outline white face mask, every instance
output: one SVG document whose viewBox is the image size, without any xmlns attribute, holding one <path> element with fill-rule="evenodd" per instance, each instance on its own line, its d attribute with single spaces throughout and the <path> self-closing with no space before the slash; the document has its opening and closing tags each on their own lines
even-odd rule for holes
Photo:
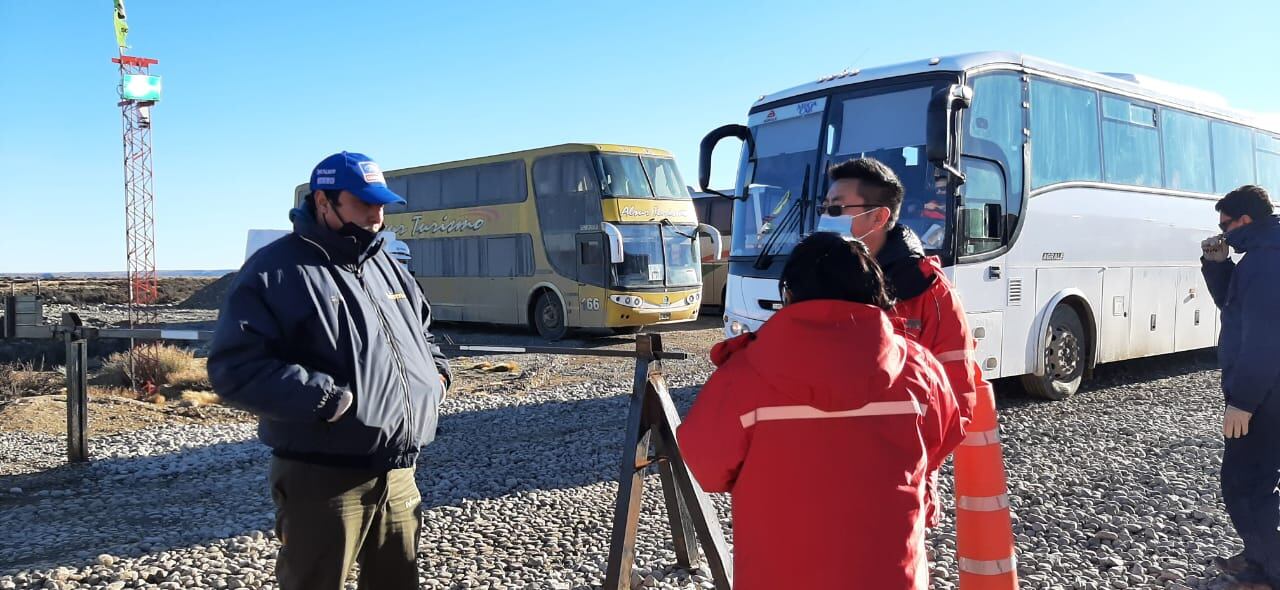
<svg viewBox="0 0 1280 590">
<path fill-rule="evenodd" d="M 878 207 L 855 215 L 830 216 L 825 213 L 820 217 L 816 231 L 837 233 L 845 237 L 856 239 L 860 241 L 864 240 L 866 236 L 875 231 L 876 227 L 860 236 L 854 236 L 852 232 L 852 227 L 853 221 L 857 218 L 875 212 L 883 207 Z"/>
</svg>

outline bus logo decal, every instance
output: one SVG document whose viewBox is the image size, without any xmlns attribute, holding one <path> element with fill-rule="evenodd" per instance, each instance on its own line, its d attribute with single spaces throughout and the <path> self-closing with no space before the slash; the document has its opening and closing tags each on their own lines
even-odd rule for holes
<svg viewBox="0 0 1280 590">
<path fill-rule="evenodd" d="M 1064 253 L 1060 252 L 1046 252 L 1042 254 L 1042 261 L 1060 261 L 1064 260 Z"/>
<path fill-rule="evenodd" d="M 688 209 L 660 209 L 655 206 L 647 211 L 633 206 L 627 206 L 622 209 L 621 214 L 626 217 L 646 217 L 651 219 L 674 218 L 680 219 L 688 217 L 689 213 Z"/>
<path fill-rule="evenodd" d="M 485 225 L 487 220 L 482 217 L 475 219 L 464 218 L 450 219 L 447 215 L 443 216 L 437 221 L 424 221 L 422 215 L 414 215 L 412 219 L 412 231 L 410 235 L 414 237 L 430 234 L 451 233 L 466 231 L 480 231 Z"/>
<path fill-rule="evenodd" d="M 798 112 L 802 115 L 807 115 L 812 113 L 816 109 L 817 105 L 817 101 L 811 101 L 799 104 L 797 107 Z"/>
</svg>

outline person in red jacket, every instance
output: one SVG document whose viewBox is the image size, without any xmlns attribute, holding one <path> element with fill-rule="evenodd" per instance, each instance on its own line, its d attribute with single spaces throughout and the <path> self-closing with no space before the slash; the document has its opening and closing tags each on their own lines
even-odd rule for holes
<svg viewBox="0 0 1280 590">
<path fill-rule="evenodd" d="M 677 435 L 685 462 L 707 492 L 732 492 L 735 588 L 739 590 L 798 588 L 926 589 L 929 575 L 924 543 L 926 478 L 962 440 L 964 435 L 958 406 L 938 363 L 923 347 L 895 333 L 886 310 L 892 306 L 879 270 L 865 245 L 825 231 L 809 236 L 795 248 L 782 274 L 783 306 L 761 329 L 718 344 L 711 353 L 717 369 L 702 389 Z"/>
<path fill-rule="evenodd" d="M 937 257 L 926 255 L 919 239 L 912 230 L 898 220 L 906 191 L 893 170 L 875 159 L 857 158 L 832 166 L 828 172 L 831 182 L 818 226 L 818 230 L 835 232 L 864 241 L 884 272 L 889 291 L 897 301 L 890 313 L 896 331 L 928 349 L 942 364 L 952 390 L 961 403 L 961 413 L 966 421 L 970 418 L 977 399 L 976 392 L 983 379 L 973 353 L 975 345 L 968 328 L 964 310 Z M 930 527 L 937 526 L 942 518 L 936 499 L 937 472 L 930 474 L 928 517 Z"/>
</svg>

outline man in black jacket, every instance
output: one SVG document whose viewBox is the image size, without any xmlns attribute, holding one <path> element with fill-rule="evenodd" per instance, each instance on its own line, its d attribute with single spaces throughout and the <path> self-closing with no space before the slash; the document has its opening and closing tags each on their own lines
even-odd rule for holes
<svg viewBox="0 0 1280 590">
<path fill-rule="evenodd" d="M 343 152 L 324 159 L 313 171 L 305 204 L 291 212 L 293 233 L 259 250 L 243 266 L 222 309 L 208 363 L 211 382 L 224 401 L 260 416 L 259 438 L 273 450 L 269 485 L 277 508 L 276 531 L 282 545 L 275 570 L 282 590 L 340 590 L 353 563 L 361 563 L 360 589 L 418 589 L 417 562 L 420 496 L 414 477 L 417 454 L 434 438 L 438 413 L 451 379 L 448 364 L 429 334 L 430 308 L 415 280 L 382 249 L 383 206 L 405 200 L 388 189 L 378 165 L 362 154 Z"/>
<path fill-rule="evenodd" d="M 1222 312 L 1218 351 L 1225 402 L 1223 426 L 1225 445 L 1221 466 L 1222 499 L 1244 546 L 1244 552 L 1231 558 L 1215 560 L 1219 567 L 1238 581 L 1233 590 L 1280 588 L 1280 497 L 1276 497 L 1280 478 L 1280 394 L 1275 392 L 1280 389 L 1280 334 L 1275 325 L 1280 316 L 1275 303 L 1280 299 L 1280 217 L 1276 216 L 1270 196 L 1261 186 L 1247 185 L 1227 193 L 1215 206 L 1224 235 L 1202 241 L 1202 271 L 1211 296 Z M 1231 249 L 1243 255 L 1237 263 L 1229 257 Z"/>
</svg>

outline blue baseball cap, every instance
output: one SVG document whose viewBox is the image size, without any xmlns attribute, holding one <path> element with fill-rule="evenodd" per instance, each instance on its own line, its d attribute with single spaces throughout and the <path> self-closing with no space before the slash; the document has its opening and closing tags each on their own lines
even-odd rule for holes
<svg viewBox="0 0 1280 590">
<path fill-rule="evenodd" d="M 406 203 L 405 199 L 388 188 L 383 173 L 378 165 L 369 157 L 363 154 L 344 151 L 324 158 L 313 170 L 310 181 L 310 190 L 314 192 L 319 190 L 339 192 L 345 190 L 350 192 L 364 202 L 373 205 L 385 205 L 393 203 Z"/>
</svg>

